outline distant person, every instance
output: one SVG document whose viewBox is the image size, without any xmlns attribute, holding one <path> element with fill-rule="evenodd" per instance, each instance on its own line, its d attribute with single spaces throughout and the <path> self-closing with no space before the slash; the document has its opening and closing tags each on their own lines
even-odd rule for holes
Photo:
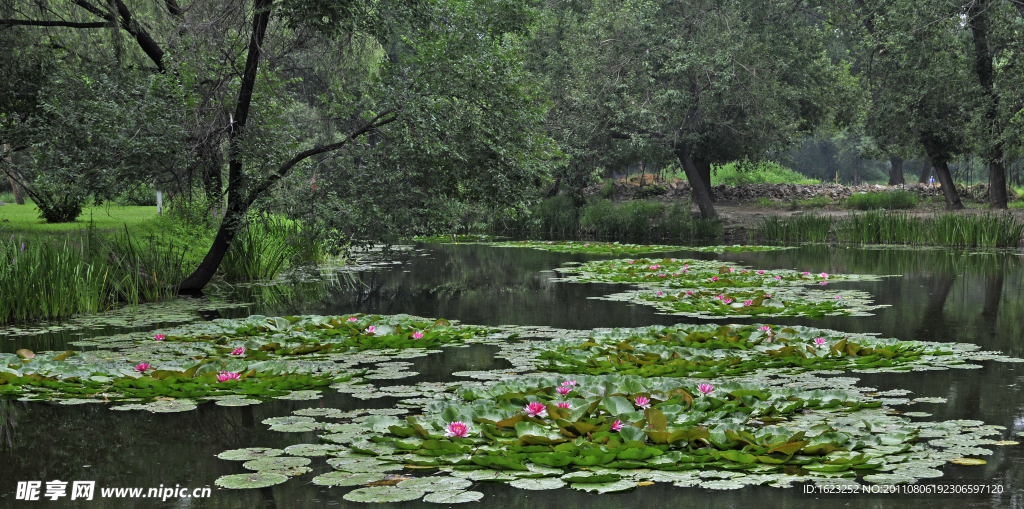
<svg viewBox="0 0 1024 509">
<path fill-rule="evenodd" d="M 935 182 L 934 176 L 930 176 L 928 182 L 929 185 L 933 185 Z"/>
</svg>

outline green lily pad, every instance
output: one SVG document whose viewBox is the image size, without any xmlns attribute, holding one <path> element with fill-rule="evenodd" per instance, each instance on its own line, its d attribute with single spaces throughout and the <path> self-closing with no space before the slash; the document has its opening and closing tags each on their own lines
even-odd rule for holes
<svg viewBox="0 0 1024 509">
<path fill-rule="evenodd" d="M 289 456 L 276 456 L 274 457 L 267 457 L 250 460 L 243 464 L 243 468 L 250 470 L 261 471 L 266 470 L 285 469 L 306 466 L 311 462 L 310 458 Z"/>
<path fill-rule="evenodd" d="M 288 480 L 288 476 L 275 473 L 252 473 L 250 474 L 239 474 L 223 476 L 216 480 L 215 484 L 220 487 L 230 489 L 244 489 L 263 488 L 283 483 Z"/>
<path fill-rule="evenodd" d="M 259 470 L 258 473 L 263 474 L 271 473 L 284 475 L 292 477 L 304 475 L 313 471 L 309 466 L 298 466 L 296 467 L 283 468 L 263 469 Z"/>
<path fill-rule="evenodd" d="M 224 451 L 217 455 L 219 459 L 235 461 L 248 461 L 262 458 L 279 456 L 285 453 L 282 449 L 277 449 L 258 447 L 253 448 L 247 448 Z"/>
<path fill-rule="evenodd" d="M 331 444 L 297 444 L 285 448 L 284 453 L 295 456 L 312 457 L 319 457 L 326 456 L 328 453 L 340 450 L 339 446 Z"/>
<path fill-rule="evenodd" d="M 352 491 L 344 495 L 345 500 L 356 502 L 374 502 L 378 503 L 399 502 L 408 501 L 418 499 L 424 496 L 425 492 L 388 486 L 360 488 Z"/>
<path fill-rule="evenodd" d="M 299 416 L 286 416 L 284 417 L 275 417 L 264 419 L 261 424 L 274 426 L 273 425 L 304 423 L 311 423 L 316 421 L 313 417 Z"/>
<path fill-rule="evenodd" d="M 606 493 L 627 491 L 636 488 L 636 482 L 627 480 L 620 480 L 620 481 L 597 483 L 573 483 L 569 485 L 572 489 L 599 494 Z"/>
<path fill-rule="evenodd" d="M 427 492 L 444 491 L 461 491 L 473 485 L 472 481 L 466 479 L 447 477 L 433 476 L 431 477 L 419 477 L 399 482 L 396 486 L 400 488 L 419 490 Z"/>
<path fill-rule="evenodd" d="M 365 485 L 371 483 L 380 481 L 386 478 L 386 474 L 380 473 L 359 473 L 353 474 L 348 472 L 338 471 L 333 471 L 315 477 L 312 482 L 317 485 L 326 486 L 350 486 Z"/>
<path fill-rule="evenodd" d="M 510 485 L 516 488 L 530 490 L 544 490 L 559 489 L 565 486 L 567 484 L 559 478 L 531 478 L 517 479 L 514 481 L 510 482 Z"/>
<path fill-rule="evenodd" d="M 478 501 L 484 497 L 483 493 L 475 491 L 459 491 L 438 491 L 427 494 L 423 499 L 423 502 L 443 504 L 448 504 L 465 503 Z"/>
</svg>

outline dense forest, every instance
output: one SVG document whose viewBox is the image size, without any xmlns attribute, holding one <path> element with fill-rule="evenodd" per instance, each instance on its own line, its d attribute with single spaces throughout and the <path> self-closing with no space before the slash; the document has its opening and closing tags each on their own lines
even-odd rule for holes
<svg viewBox="0 0 1024 509">
<path fill-rule="evenodd" d="M 954 181 L 988 182 L 990 208 L 1007 208 L 1007 187 L 1021 184 L 1024 119 L 1024 0 L 757 0 L 658 0 L 541 2 L 526 0 L 0 0 L 0 139 L 6 190 L 31 199 L 48 222 L 75 221 L 85 204 L 160 191 L 163 200 L 221 218 L 207 255 L 180 285 L 182 291 L 203 288 L 214 275 L 233 240 L 255 212 L 268 212 L 302 222 L 303 230 L 334 246 L 432 233 L 473 213 L 512 218 L 545 195 L 563 194 L 581 207 L 584 188 L 642 162 L 684 175 L 702 217 L 715 218 L 710 175 L 725 164 L 748 169 L 770 160 L 820 180 L 851 183 L 882 178 L 893 186 L 909 179 L 940 182 L 947 209 L 962 208 Z"/>
</svg>

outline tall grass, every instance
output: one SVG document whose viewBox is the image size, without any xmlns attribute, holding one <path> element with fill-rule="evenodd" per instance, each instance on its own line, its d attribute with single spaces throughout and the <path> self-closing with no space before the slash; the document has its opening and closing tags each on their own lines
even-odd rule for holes
<svg viewBox="0 0 1024 509">
<path fill-rule="evenodd" d="M 918 203 L 919 199 L 917 195 L 906 191 L 898 190 L 897 191 L 885 192 L 857 193 L 852 195 L 845 201 L 845 205 L 850 208 L 861 210 L 868 210 L 885 209 L 889 210 L 906 209 L 913 209 Z"/>
<path fill-rule="evenodd" d="M 274 279 L 290 261 L 317 262 L 320 258 L 318 245 L 308 241 L 302 236 L 299 226 L 295 222 L 275 217 L 256 219 L 235 237 L 219 268 L 228 281 L 249 281 Z"/>
<path fill-rule="evenodd" d="M 58 247 L 47 244 L 28 246 L 12 238 L 0 246 L 0 323 L 21 322 L 38 319 L 53 320 L 79 312 L 96 312 L 111 306 L 113 275 L 109 267 L 88 263 L 84 248 L 65 245 Z"/>
<path fill-rule="evenodd" d="M 1024 233 L 1024 223 L 1012 216 L 991 214 L 977 215 L 948 213 L 920 219 L 901 212 L 882 212 L 870 211 L 862 214 L 854 214 L 842 219 L 834 219 L 825 216 L 805 215 L 782 218 L 776 215 L 765 217 L 759 221 L 756 228 L 762 240 L 789 242 L 821 242 L 831 240 L 849 243 L 956 246 L 981 247 L 1017 247 Z"/>
</svg>

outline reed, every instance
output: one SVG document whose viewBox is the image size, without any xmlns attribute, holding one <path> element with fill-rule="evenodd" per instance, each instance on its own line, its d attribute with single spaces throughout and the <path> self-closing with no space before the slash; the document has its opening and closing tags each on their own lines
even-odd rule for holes
<svg viewBox="0 0 1024 509">
<path fill-rule="evenodd" d="M 871 211 L 860 214 L 854 214 L 842 219 L 834 220 L 827 217 L 811 215 L 794 216 L 783 218 L 776 215 L 764 217 L 757 223 L 757 231 L 762 240 L 786 242 L 820 242 L 833 240 L 844 243 L 984 247 L 993 248 L 1018 246 L 1024 233 L 1024 223 L 1010 215 L 987 214 L 979 215 L 948 213 L 923 218 L 915 217 L 903 212 L 888 212 Z"/>
<path fill-rule="evenodd" d="M 228 281 L 248 281 L 269 280 L 275 278 L 293 255 L 299 251 L 292 246 L 299 245 L 298 241 L 300 234 L 297 225 L 293 222 L 274 217 L 270 217 L 252 222 L 235 237 L 221 264 L 220 269 Z"/>
</svg>

